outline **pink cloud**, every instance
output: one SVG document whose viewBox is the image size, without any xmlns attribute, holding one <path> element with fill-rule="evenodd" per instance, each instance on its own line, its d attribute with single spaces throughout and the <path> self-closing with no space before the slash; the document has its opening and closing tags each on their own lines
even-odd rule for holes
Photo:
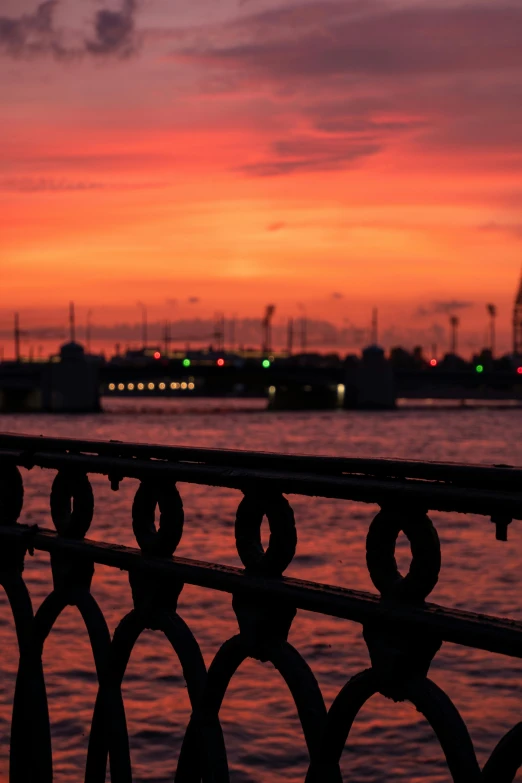
<svg viewBox="0 0 522 783">
<path fill-rule="evenodd" d="M 239 167 L 254 176 L 292 173 L 298 170 L 329 170 L 348 167 L 402 138 L 420 149 L 468 152 L 522 150 L 519 127 L 522 123 L 522 48 L 520 41 L 522 6 L 508 2 L 485 5 L 440 6 L 433 3 L 392 9 L 386 2 L 311 2 L 254 13 L 221 26 L 195 29 L 191 45 L 185 36 L 173 59 L 204 68 L 206 76 L 202 86 L 221 78 L 229 96 L 249 102 L 256 94 L 273 95 L 272 113 L 285 123 L 290 137 L 281 143 L 276 137 L 264 159 Z"/>
</svg>

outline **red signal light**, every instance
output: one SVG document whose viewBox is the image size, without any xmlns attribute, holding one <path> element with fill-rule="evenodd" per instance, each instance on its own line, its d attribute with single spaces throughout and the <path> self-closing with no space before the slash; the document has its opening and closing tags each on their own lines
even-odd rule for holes
<svg viewBox="0 0 522 783">
<path fill-rule="evenodd" d="M 520 374 L 522 374 L 522 367 L 518 367 L 517 369 L 517 373 Z"/>
<path fill-rule="evenodd" d="M 221 367 L 224 366 L 225 362 L 225 361 L 223 358 L 219 358 L 217 361 L 217 365 Z"/>
<path fill-rule="evenodd" d="M 153 358 L 157 360 L 161 358 L 161 355 L 159 351 L 155 351 L 153 355 Z"/>
<path fill-rule="evenodd" d="M 430 361 L 430 365 L 433 367 L 437 366 L 437 360 L 434 358 L 433 357 Z"/>
</svg>

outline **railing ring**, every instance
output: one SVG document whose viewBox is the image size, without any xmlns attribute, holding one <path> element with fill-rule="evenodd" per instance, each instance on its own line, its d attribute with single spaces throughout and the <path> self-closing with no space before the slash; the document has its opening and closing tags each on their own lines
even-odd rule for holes
<svg viewBox="0 0 522 783">
<path fill-rule="evenodd" d="M 371 524 L 367 535 L 366 548 L 367 566 L 373 583 L 384 598 L 399 598 L 411 600 L 425 600 L 437 583 L 441 565 L 440 542 L 436 531 L 429 517 L 423 511 L 411 511 L 404 513 L 398 510 L 386 509 L 380 511 Z M 395 547 L 398 536 L 401 531 L 405 534 L 410 543 L 412 558 L 408 574 L 403 577 L 399 571 L 395 557 Z"/>
<path fill-rule="evenodd" d="M 156 481 L 142 481 L 135 495 L 132 508 L 133 531 L 142 552 L 146 554 L 161 556 L 169 556 L 173 554 L 181 539 L 183 531 L 184 515 L 182 499 L 175 484 Z M 156 505 L 160 511 L 158 528 L 156 531 L 155 518 Z"/>
<path fill-rule="evenodd" d="M 55 477 L 51 488 L 50 501 L 51 516 L 58 533 L 68 538 L 81 539 L 86 535 L 92 521 L 94 510 L 94 498 L 90 482 L 86 473 L 64 471 L 60 470 Z"/>
<path fill-rule="evenodd" d="M 235 524 L 236 547 L 243 565 L 251 571 L 280 577 L 295 556 L 297 537 L 293 510 L 282 494 L 276 493 L 263 495 L 248 492 L 238 506 Z M 265 552 L 261 540 L 261 527 L 264 516 L 267 517 L 270 530 L 269 544 Z"/>
</svg>

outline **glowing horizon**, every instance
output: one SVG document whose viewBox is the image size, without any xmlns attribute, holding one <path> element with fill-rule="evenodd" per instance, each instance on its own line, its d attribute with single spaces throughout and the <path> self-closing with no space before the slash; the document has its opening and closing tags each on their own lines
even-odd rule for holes
<svg viewBox="0 0 522 783">
<path fill-rule="evenodd" d="M 108 2 L 102 10 L 86 12 L 80 2 L 4 0 L 0 21 L 0 56 L 6 76 L 0 87 L 5 116 L 0 174 L 0 329 L 8 330 L 14 309 L 41 325 L 58 323 L 72 298 L 81 314 L 93 308 L 98 324 L 140 320 L 136 302 L 145 302 L 158 319 L 209 318 L 216 311 L 259 318 L 266 303 L 275 302 L 280 320 L 306 312 L 310 318 L 367 326 L 373 305 L 379 307 L 382 325 L 392 326 L 398 336 L 445 328 L 451 303 L 458 303 L 464 331 L 482 341 L 487 322 L 485 307 L 491 301 L 498 306 L 499 349 L 509 349 L 511 312 L 522 260 L 520 102 L 522 54 L 516 31 L 522 29 L 522 8 L 512 3 L 463 5 L 379 0 L 362 8 L 359 3 L 262 1 L 186 4 L 176 15 L 164 0 Z"/>
</svg>

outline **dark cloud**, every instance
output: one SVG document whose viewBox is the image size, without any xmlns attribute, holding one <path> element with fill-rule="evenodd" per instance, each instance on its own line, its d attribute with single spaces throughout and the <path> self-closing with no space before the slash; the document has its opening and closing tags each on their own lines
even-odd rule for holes
<svg viewBox="0 0 522 783">
<path fill-rule="evenodd" d="M 187 299 L 188 303 L 192 304 L 196 304 L 200 302 L 200 298 L 196 296 L 192 296 Z"/>
<path fill-rule="evenodd" d="M 337 292 L 332 292 L 331 297 L 333 299 L 339 300 L 344 299 L 344 295 L 340 292 L 335 291 Z"/>
<path fill-rule="evenodd" d="M 13 57 L 31 56 L 50 53 L 61 57 L 66 51 L 62 44 L 60 36 L 54 26 L 54 16 L 59 0 L 47 0 L 38 5 L 33 13 L 24 14 L 18 17 L 10 17 L 0 16 L 0 50 Z"/>
<path fill-rule="evenodd" d="M 131 55 L 136 50 L 135 21 L 134 16 L 136 9 L 136 0 L 123 0 L 121 11 L 115 11 L 104 9 L 98 11 L 95 16 L 94 25 L 94 37 L 85 44 L 87 51 L 95 55 L 116 55 L 125 57 Z"/>
<path fill-rule="evenodd" d="M 362 12 L 360 3 L 344 2 L 298 4 L 292 7 L 274 9 L 250 16 L 237 23 L 231 31 L 235 36 L 228 45 L 221 45 L 217 37 L 206 45 L 200 44 L 184 51 L 184 56 L 233 69 L 246 78 L 251 73 L 263 74 L 279 82 L 290 76 L 291 80 L 308 81 L 340 76 L 375 75 L 386 78 L 401 75 L 411 77 L 427 74 L 482 71 L 491 68 L 519 68 L 522 64 L 522 48 L 519 43 L 522 26 L 522 6 L 508 2 L 499 2 L 489 6 L 462 5 L 454 7 L 427 5 L 393 9 L 383 3 L 369 3 L 367 12 Z"/>
<path fill-rule="evenodd" d="M 87 54 L 125 57 L 133 53 L 136 48 L 135 18 L 136 0 L 123 0 L 121 9 L 117 11 L 101 9 L 95 14 L 92 33 L 83 44 L 66 43 L 64 32 L 56 27 L 55 14 L 62 0 L 46 0 L 39 4 L 34 12 L 23 14 L 17 17 L 0 16 L 0 51 L 14 58 L 28 58 L 44 55 L 51 56 L 57 59 L 75 59 Z"/>
<path fill-rule="evenodd" d="M 309 136 L 275 141 L 271 146 L 270 153 L 264 160 L 239 167 L 238 170 L 251 176 L 264 177 L 278 176 L 296 172 L 335 170 L 343 169 L 353 166 L 361 159 L 379 153 L 380 145 L 369 143 L 362 143 L 348 138 Z"/>
<path fill-rule="evenodd" d="M 443 314 L 448 315 L 454 314 L 455 312 L 473 307 L 474 301 L 458 300 L 439 300 L 430 302 L 428 305 L 420 305 L 414 314 L 417 317 L 424 317 Z"/>
</svg>

